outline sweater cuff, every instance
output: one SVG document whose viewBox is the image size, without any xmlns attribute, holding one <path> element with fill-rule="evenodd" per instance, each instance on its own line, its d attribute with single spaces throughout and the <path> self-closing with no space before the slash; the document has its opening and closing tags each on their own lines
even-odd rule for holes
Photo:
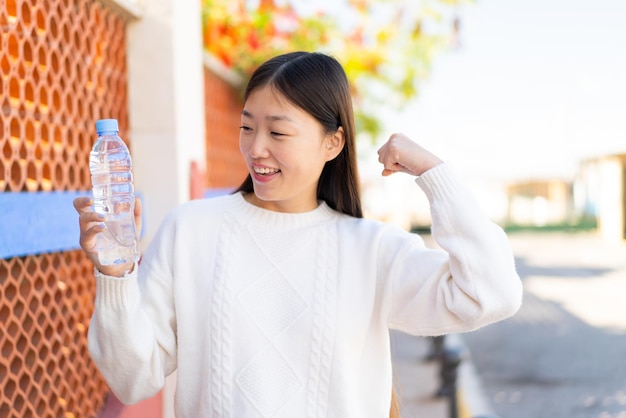
<svg viewBox="0 0 626 418">
<path fill-rule="evenodd" d="M 96 288 L 95 307 L 105 307 L 115 309 L 123 309 L 139 303 L 140 299 L 140 292 L 138 284 L 137 275 L 138 266 L 136 262 L 134 267 L 130 273 L 126 273 L 123 277 L 108 276 L 95 269 Z"/>
<path fill-rule="evenodd" d="M 450 163 L 444 162 L 428 170 L 414 180 L 424 192 L 430 202 L 449 198 L 456 195 L 460 192 L 465 189 Z"/>
</svg>

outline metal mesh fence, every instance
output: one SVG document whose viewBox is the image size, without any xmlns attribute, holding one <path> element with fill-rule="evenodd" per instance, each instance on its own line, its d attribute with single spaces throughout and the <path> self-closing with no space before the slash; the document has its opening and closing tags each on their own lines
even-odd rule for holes
<svg viewBox="0 0 626 418">
<path fill-rule="evenodd" d="M 115 117 L 124 128 L 127 120 L 126 109 L 125 21 L 96 2 L 75 0 L 39 1 L 3 0 L 4 9 L 0 9 L 0 24 L 2 31 L 0 54 L 0 72 L 2 79 L 0 86 L 0 191 L 31 191 L 76 190 L 89 188 L 88 155 L 93 139 L 94 121 L 102 117 Z"/>
<path fill-rule="evenodd" d="M 86 263 L 81 252 L 76 251 L 28 257 L 18 257 L 0 262 L 0 321 L 3 329 L 0 338 L 0 350 L 2 357 L 0 364 L 0 416 L 20 418 L 33 417 L 93 417 L 103 405 L 108 388 L 95 369 L 87 351 L 86 335 L 95 287 L 93 280 L 88 280 L 92 267 Z"/>
<path fill-rule="evenodd" d="M 1 0 L 0 8 L 0 192 L 19 192 L 23 193 L 86 190 L 90 187 L 88 155 L 94 140 L 94 122 L 100 118 L 110 117 L 119 119 L 123 139 L 127 121 L 127 96 L 125 34 L 126 20 L 97 1 L 77 0 Z M 88 356 L 86 337 L 95 291 L 91 264 L 79 250 L 57 253 L 0 259 L 0 416 L 4 418 L 45 417 L 94 417 L 103 406 L 108 388 Z"/>
</svg>

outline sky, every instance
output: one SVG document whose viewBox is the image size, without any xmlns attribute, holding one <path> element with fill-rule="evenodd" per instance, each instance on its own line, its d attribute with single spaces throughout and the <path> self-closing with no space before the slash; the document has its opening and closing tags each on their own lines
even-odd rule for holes
<svg viewBox="0 0 626 418">
<path fill-rule="evenodd" d="M 580 161 L 614 153 L 626 153 L 626 0 L 476 0 L 455 10 L 461 19 L 460 48 L 442 52 L 435 56 L 430 77 L 420 83 L 420 95 L 401 115 L 381 111 L 387 122 L 387 132 L 403 132 L 476 178 L 507 181 L 554 178 L 571 179 L 577 174 Z M 342 0 L 291 0 L 304 10 L 313 3 L 341 16 Z"/>
<path fill-rule="evenodd" d="M 459 10 L 461 21 L 460 48 L 444 52 L 435 58 L 431 76 L 422 83 L 420 95 L 412 106 L 391 125 L 413 137 L 427 147 L 476 176 L 487 179 L 522 180 L 544 178 L 573 178 L 577 173 L 580 161 L 612 153 L 626 153 L 626 0 L 477 0 Z"/>
</svg>

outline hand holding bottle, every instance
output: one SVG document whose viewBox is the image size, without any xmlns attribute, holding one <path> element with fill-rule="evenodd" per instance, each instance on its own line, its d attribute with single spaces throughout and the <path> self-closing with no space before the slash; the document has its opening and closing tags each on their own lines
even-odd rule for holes
<svg viewBox="0 0 626 418">
<path fill-rule="evenodd" d="M 104 223 L 105 216 L 97 213 L 93 210 L 93 199 L 89 197 L 78 197 L 72 202 L 79 215 L 80 238 L 79 241 L 81 247 L 87 256 L 94 264 L 97 269 L 104 274 L 112 276 L 122 277 L 125 273 L 132 270 L 134 262 L 130 262 L 110 265 L 102 265 L 99 258 L 97 244 L 97 235 L 107 229 Z M 141 201 L 135 197 L 134 220 L 138 233 L 140 233 L 142 226 L 142 210 Z"/>
<path fill-rule="evenodd" d="M 133 217 L 135 202 L 131 156 L 128 147 L 119 135 L 118 123 L 116 119 L 101 119 L 96 122 L 96 128 L 98 136 L 91 151 L 89 160 L 92 185 L 94 211 L 104 216 L 105 230 L 97 236 L 96 246 L 98 250 L 99 262 L 103 265 L 125 264 L 137 261 L 139 257 L 139 237 Z"/>
<path fill-rule="evenodd" d="M 134 193 L 132 161 L 128 147 L 119 135 L 118 121 L 114 119 L 99 119 L 96 123 L 97 138 L 90 153 L 89 164 L 91 176 L 93 199 L 79 198 L 74 201 L 74 205 L 80 216 L 79 220 L 81 233 L 80 244 L 88 256 L 102 273 L 119 276 L 131 269 L 135 262 L 139 260 L 139 230 L 141 219 L 141 206 Z"/>
</svg>

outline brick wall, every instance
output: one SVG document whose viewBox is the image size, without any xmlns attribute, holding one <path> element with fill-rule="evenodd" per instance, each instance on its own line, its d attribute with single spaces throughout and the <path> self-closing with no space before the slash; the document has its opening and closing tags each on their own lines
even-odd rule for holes
<svg viewBox="0 0 626 418">
<path fill-rule="evenodd" d="M 239 150 L 238 140 L 241 121 L 242 102 L 239 93 L 229 84 L 210 70 L 205 67 L 206 133 L 206 188 L 211 189 L 235 188 L 243 181 L 247 173 L 246 167 Z"/>
</svg>

